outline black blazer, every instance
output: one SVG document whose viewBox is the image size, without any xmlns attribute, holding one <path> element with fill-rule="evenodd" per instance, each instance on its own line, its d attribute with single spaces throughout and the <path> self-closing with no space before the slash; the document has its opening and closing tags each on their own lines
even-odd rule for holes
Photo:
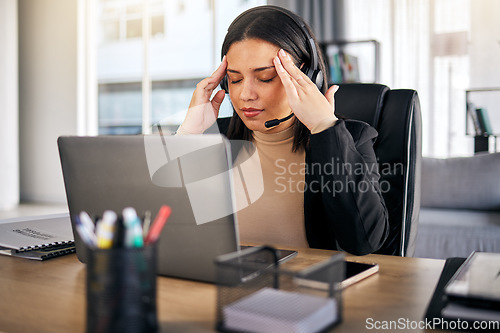
<svg viewBox="0 0 500 333">
<path fill-rule="evenodd" d="M 378 163 L 373 148 L 377 135 L 376 130 L 364 122 L 352 120 L 338 120 L 334 126 L 319 133 L 310 135 L 310 143 L 306 151 L 306 167 L 304 201 L 304 211 L 306 236 L 310 247 L 315 248 L 337 250 L 343 250 L 356 255 L 362 255 L 375 252 L 382 246 L 388 234 L 389 228 L 388 215 L 379 183 Z M 226 135 L 230 118 L 218 118 L 217 123 L 220 133 Z"/>
</svg>

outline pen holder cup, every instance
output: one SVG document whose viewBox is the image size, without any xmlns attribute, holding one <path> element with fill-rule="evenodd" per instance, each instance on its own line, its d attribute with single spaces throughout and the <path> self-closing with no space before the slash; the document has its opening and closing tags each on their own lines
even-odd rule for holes
<svg viewBox="0 0 500 333">
<path fill-rule="evenodd" d="M 222 332 L 325 332 L 342 321 L 342 296 L 340 285 L 345 273 L 344 255 L 339 253 L 322 262 L 298 271 L 283 269 L 278 265 L 277 252 L 274 248 L 267 246 L 250 248 L 237 252 L 220 256 L 216 259 L 217 293 L 216 330 Z"/>
<path fill-rule="evenodd" d="M 158 328 L 156 299 L 157 245 L 149 245 L 141 248 L 127 248 L 97 249 L 89 250 L 87 266 L 87 332 L 155 332 Z"/>
</svg>

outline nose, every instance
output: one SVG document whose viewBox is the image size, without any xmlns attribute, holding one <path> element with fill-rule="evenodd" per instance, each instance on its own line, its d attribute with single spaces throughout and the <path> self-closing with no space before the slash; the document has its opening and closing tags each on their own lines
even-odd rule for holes
<svg viewBox="0 0 500 333">
<path fill-rule="evenodd" d="M 258 95 L 255 86 L 251 80 L 243 80 L 239 98 L 244 101 L 249 101 L 257 99 Z"/>
</svg>

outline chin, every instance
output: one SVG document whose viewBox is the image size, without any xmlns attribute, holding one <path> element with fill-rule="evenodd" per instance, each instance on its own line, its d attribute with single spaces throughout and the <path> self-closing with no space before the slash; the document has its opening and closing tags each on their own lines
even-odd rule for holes
<svg viewBox="0 0 500 333">
<path fill-rule="evenodd" d="M 264 121 L 260 121 L 255 119 L 244 119 L 246 120 L 242 120 L 244 124 L 249 130 L 254 131 L 265 131 L 266 129 L 265 124 L 264 126 Z"/>
</svg>

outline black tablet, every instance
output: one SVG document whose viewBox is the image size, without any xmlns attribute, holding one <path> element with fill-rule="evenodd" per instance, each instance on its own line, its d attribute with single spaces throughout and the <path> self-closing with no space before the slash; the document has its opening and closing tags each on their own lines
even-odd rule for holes
<svg viewBox="0 0 500 333">
<path fill-rule="evenodd" d="M 465 305 L 500 310 L 500 253 L 477 252 L 473 252 L 461 266 L 453 276 L 445 287 L 445 293 L 448 299 Z"/>
</svg>

